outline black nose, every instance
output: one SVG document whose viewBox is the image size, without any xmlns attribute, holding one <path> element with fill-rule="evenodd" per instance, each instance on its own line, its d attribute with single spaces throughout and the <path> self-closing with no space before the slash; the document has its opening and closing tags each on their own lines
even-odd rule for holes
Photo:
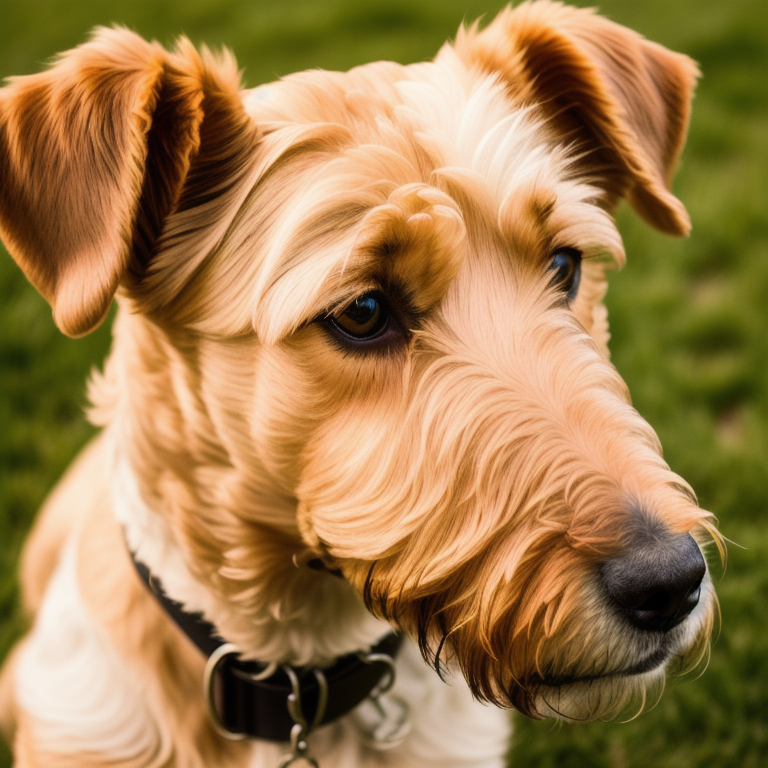
<svg viewBox="0 0 768 768">
<path fill-rule="evenodd" d="M 659 534 L 657 529 L 623 556 L 604 562 L 601 567 L 601 576 L 608 595 L 632 624 L 642 630 L 668 632 L 683 621 L 697 605 L 700 597 L 701 583 L 706 571 L 705 561 L 697 544 L 689 534 Z"/>
</svg>

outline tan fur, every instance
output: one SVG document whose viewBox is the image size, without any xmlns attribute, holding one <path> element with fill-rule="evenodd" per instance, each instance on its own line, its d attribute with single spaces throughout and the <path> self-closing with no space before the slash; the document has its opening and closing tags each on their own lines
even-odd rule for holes
<svg viewBox="0 0 768 768">
<path fill-rule="evenodd" d="M 104 487 L 91 482 L 85 483 L 81 479 L 93 473 L 99 476 L 104 474 L 103 447 L 103 438 L 97 437 L 83 449 L 48 498 L 38 514 L 32 531 L 25 545 L 20 568 L 20 580 L 24 607 L 30 616 L 34 616 L 40 608 L 47 584 L 57 563 L 59 551 L 73 528 L 79 527 L 90 509 L 103 504 L 105 493 Z M 93 469 L 94 461 L 99 470 Z"/>
<path fill-rule="evenodd" d="M 710 515 L 697 507 L 692 491 L 663 461 L 656 436 L 631 406 L 625 385 L 607 359 L 606 272 L 624 261 L 623 245 L 609 213 L 622 196 L 661 231 L 684 235 L 690 222 L 669 186 L 683 144 L 696 69 L 691 62 L 592 14 L 542 0 L 503 11 L 488 28 L 468 27 L 430 63 L 406 67 L 382 62 L 342 73 L 306 72 L 268 86 L 267 94 L 241 92 L 234 61 L 180 42 L 172 54 L 124 30 L 102 30 L 43 74 L 15 80 L 0 93 L 0 231 L 13 256 L 52 306 L 58 327 L 72 335 L 87 333 L 103 318 L 114 294 L 120 304 L 111 356 L 91 385 L 92 417 L 105 434 L 88 447 L 47 504 L 21 565 L 27 606 L 38 611 L 60 547 L 76 545 L 78 586 L 88 613 L 137 680 L 159 734 L 153 751 L 128 757 L 120 765 L 245 765 L 247 748 L 225 742 L 209 727 L 199 693 L 204 659 L 165 617 L 134 575 L 113 506 L 122 503 L 121 471 L 128 467 L 142 503 L 188 570 L 191 595 L 242 656 L 283 663 L 321 664 L 371 643 L 360 603 L 416 640 L 429 663 L 460 669 L 476 697 L 535 716 L 608 717 L 652 693 L 660 681 L 621 676 L 647 653 L 643 640 L 606 607 L 596 576 L 602 562 L 627 551 L 638 510 L 673 534 L 692 532 L 702 545 L 718 538 Z M 343 350 L 319 319 L 342 313 L 355 296 L 382 289 L 400 311 L 405 333 L 382 351 Z M 37 744 L 35 711 L 16 711 L 4 674 L 2 727 L 14 735 L 18 766 L 103 765 L 111 757 L 71 747 L 56 755 Z M 551 284 L 548 257 L 565 246 L 583 253 L 582 285 L 569 305 Z M 683 669 L 695 665 L 705 651 L 716 607 L 709 591 L 695 637 L 680 640 L 674 659 Z M 314 557 L 343 573 L 345 579 L 300 566 Z"/>
</svg>

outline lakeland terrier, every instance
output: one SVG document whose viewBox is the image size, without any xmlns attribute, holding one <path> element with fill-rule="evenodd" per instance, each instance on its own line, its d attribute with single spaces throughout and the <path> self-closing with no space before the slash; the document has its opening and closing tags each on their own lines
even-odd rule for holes
<svg viewBox="0 0 768 768">
<path fill-rule="evenodd" d="M 40 74 L 15 79 L 0 91 L 0 228 L 10 253 L 52 307 L 57 327 L 70 336 L 86 335 L 118 301 L 112 354 L 90 385 L 91 419 L 104 429 L 84 450 L 46 503 L 22 559 L 23 599 L 35 622 L 4 668 L 0 712 L 19 766 L 393 766 L 502 766 L 509 740 L 509 707 L 531 716 L 585 720 L 635 712 L 660 693 L 667 673 L 694 667 L 706 653 L 717 606 L 701 547 L 719 541 L 711 515 L 699 509 L 690 487 L 665 464 L 655 433 L 633 408 L 607 352 L 606 272 L 625 258 L 611 213 L 622 197 L 651 225 L 674 236 L 688 233 L 689 218 L 669 186 L 684 141 L 697 69 L 692 62 L 592 13 L 541 0 L 503 11 L 488 27 L 467 26 L 427 64 L 372 63 L 346 73 L 311 71 L 243 91 L 233 56 L 197 50 L 183 37 L 171 52 L 124 29 L 102 29 Z"/>
</svg>

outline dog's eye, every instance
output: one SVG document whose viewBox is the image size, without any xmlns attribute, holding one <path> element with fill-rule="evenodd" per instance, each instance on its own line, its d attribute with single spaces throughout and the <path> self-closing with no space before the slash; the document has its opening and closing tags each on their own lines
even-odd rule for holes
<svg viewBox="0 0 768 768">
<path fill-rule="evenodd" d="M 550 283 L 567 296 L 568 301 L 572 301 L 578 292 L 581 270 L 581 254 L 577 249 L 563 247 L 556 250 L 550 257 L 549 269 L 553 272 Z"/>
<path fill-rule="evenodd" d="M 389 315 L 382 298 L 377 292 L 369 292 L 358 297 L 348 305 L 342 314 L 328 318 L 330 323 L 343 334 L 356 341 L 367 341 L 375 339 L 383 335 L 389 326 Z"/>
</svg>

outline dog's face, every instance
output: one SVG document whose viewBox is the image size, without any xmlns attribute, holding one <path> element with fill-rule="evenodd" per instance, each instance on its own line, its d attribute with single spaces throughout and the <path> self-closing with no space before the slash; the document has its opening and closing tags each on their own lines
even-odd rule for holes
<svg viewBox="0 0 768 768">
<path fill-rule="evenodd" d="M 606 271 L 623 262 L 622 243 L 609 212 L 622 196 L 659 229 L 682 235 L 687 215 L 667 187 L 683 141 L 695 69 L 691 63 L 590 14 L 540 2 L 503 13 L 487 30 L 466 30 L 429 65 L 373 64 L 346 74 L 311 72 L 240 93 L 232 61 L 197 55 L 185 42 L 171 55 L 123 31 L 104 31 L 44 75 L 20 80 L 2 93 L 2 229 L 11 251 L 53 306 L 58 325 L 71 334 L 87 332 L 103 315 L 117 287 L 123 309 L 115 328 L 123 353 L 108 369 L 113 408 L 132 414 L 131 455 L 145 498 L 163 511 L 199 577 L 246 615 L 264 591 L 264 578 L 314 558 L 341 572 L 370 609 L 417 639 L 430 662 L 459 666 L 476 696 L 535 715 L 608 717 L 660 679 L 671 661 L 685 668 L 701 658 L 714 617 L 714 597 L 698 546 L 715 533 L 684 482 L 666 467 L 653 431 L 630 406 L 627 389 L 607 358 Z"/>
</svg>

